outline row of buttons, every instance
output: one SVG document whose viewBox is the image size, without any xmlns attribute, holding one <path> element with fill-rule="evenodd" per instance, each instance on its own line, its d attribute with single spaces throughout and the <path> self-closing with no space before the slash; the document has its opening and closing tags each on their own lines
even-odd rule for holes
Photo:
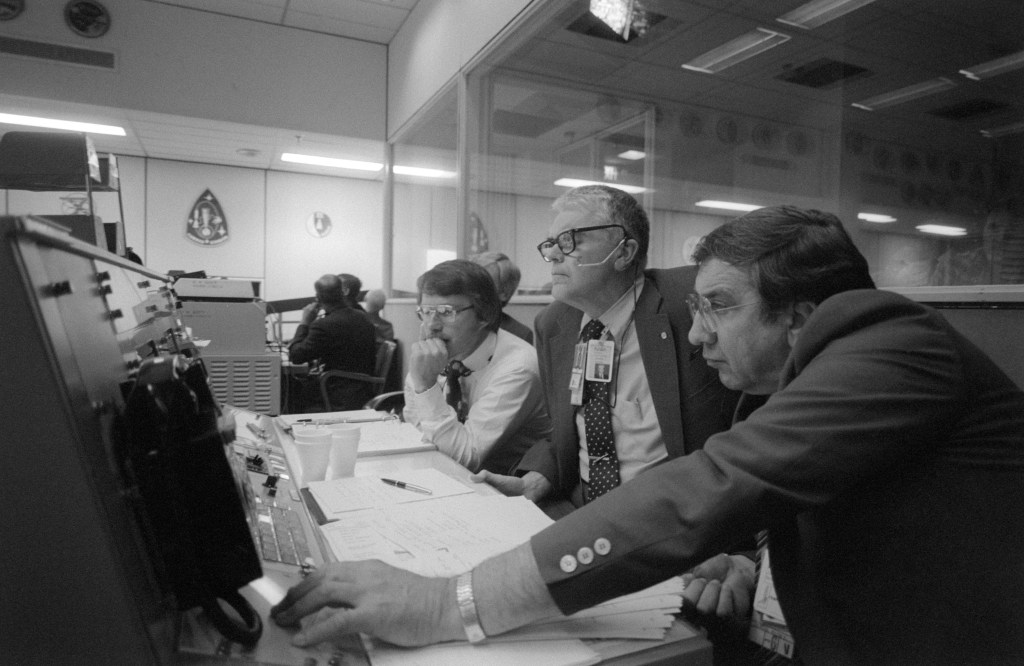
<svg viewBox="0 0 1024 666">
<path fill-rule="evenodd" d="M 560 561 L 560 567 L 564 573 L 574 573 L 580 564 L 589 565 L 594 561 L 595 555 L 605 556 L 609 554 L 611 550 L 611 542 L 606 538 L 602 537 L 595 540 L 594 544 L 592 549 L 586 546 L 580 548 L 575 555 L 569 554 L 563 555 Z"/>
</svg>

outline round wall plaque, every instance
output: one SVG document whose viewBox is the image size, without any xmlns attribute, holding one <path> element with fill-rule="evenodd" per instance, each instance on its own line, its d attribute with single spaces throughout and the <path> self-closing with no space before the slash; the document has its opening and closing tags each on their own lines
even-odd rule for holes
<svg viewBox="0 0 1024 666">
<path fill-rule="evenodd" d="M 0 21 L 5 21 L 14 19 L 22 13 L 25 7 L 25 0 L 0 0 Z"/>
<path fill-rule="evenodd" d="M 64 15 L 67 24 L 72 31 L 81 36 L 93 38 L 102 36 L 109 30 L 111 22 L 111 15 L 104 6 L 95 0 L 71 0 L 65 5 Z"/>
</svg>

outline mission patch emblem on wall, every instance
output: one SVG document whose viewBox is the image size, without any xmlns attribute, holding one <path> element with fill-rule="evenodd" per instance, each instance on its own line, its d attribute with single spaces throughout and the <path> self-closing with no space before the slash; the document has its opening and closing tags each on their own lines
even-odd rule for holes
<svg viewBox="0 0 1024 666">
<path fill-rule="evenodd" d="M 320 211 L 316 211 L 307 218 L 306 225 L 307 232 L 312 236 L 318 238 L 322 238 L 328 235 L 332 229 L 332 223 L 330 218 L 327 214 Z"/>
<path fill-rule="evenodd" d="M 95 0 L 70 0 L 65 6 L 64 14 L 66 22 L 73 32 L 79 35 L 92 38 L 102 36 L 109 30 L 111 22 L 111 16 L 108 10 L 101 4 Z"/>
<path fill-rule="evenodd" d="M 226 218 L 218 201 L 208 188 L 196 201 L 186 224 L 186 235 L 190 240 L 203 245 L 216 245 L 228 240 L 228 228 Z"/>
</svg>

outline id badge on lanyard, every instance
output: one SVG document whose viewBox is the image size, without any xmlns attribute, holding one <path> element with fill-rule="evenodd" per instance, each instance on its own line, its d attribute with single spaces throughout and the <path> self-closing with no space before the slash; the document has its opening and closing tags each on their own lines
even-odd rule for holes
<svg viewBox="0 0 1024 666">
<path fill-rule="evenodd" d="M 573 365 L 569 384 L 571 405 L 579 406 L 583 404 L 584 380 L 605 383 L 611 382 L 614 369 L 615 343 L 610 340 L 591 340 L 575 344 Z"/>
</svg>

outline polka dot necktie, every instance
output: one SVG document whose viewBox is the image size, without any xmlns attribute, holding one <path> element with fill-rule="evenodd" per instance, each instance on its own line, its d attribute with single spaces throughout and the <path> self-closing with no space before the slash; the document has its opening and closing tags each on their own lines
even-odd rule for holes
<svg viewBox="0 0 1024 666">
<path fill-rule="evenodd" d="M 616 453 L 612 427 L 610 399 L 610 382 L 585 381 L 583 410 L 585 434 L 589 459 L 589 489 L 584 498 L 588 502 L 616 487 L 620 484 L 619 463 Z M 600 321 L 595 319 L 590 321 L 584 328 L 581 335 L 583 341 L 599 339 L 605 327 Z"/>
<path fill-rule="evenodd" d="M 460 378 L 464 376 L 468 376 L 472 372 L 460 360 L 453 360 L 448 363 L 442 374 L 446 377 L 446 385 L 447 391 L 446 400 L 447 404 L 455 410 L 459 422 L 464 423 L 468 414 L 468 405 L 464 398 Z"/>
</svg>

